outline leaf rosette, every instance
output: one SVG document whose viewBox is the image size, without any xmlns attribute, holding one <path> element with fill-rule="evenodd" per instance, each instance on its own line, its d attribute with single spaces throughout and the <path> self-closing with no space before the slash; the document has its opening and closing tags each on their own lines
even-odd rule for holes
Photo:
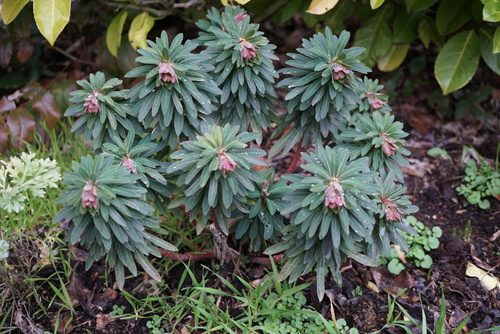
<svg viewBox="0 0 500 334">
<path fill-rule="evenodd" d="M 134 125 L 129 118 L 128 110 L 123 103 L 125 96 L 124 91 L 116 91 L 117 87 L 122 84 L 122 80 L 114 78 L 106 81 L 103 72 L 98 72 L 89 76 L 89 81 L 85 80 L 80 80 L 76 83 L 84 89 L 78 90 L 70 93 L 72 97 L 69 101 L 75 103 L 66 110 L 64 116 L 80 116 L 78 120 L 72 126 L 71 131 L 78 135 L 83 133 L 85 143 L 92 141 L 92 149 L 99 149 L 104 141 L 108 138 L 115 136 L 125 138 L 128 132 L 134 129 Z"/>
<path fill-rule="evenodd" d="M 248 147 L 248 142 L 257 138 L 258 134 L 254 133 L 243 132 L 237 135 L 239 127 L 232 127 L 228 124 L 222 128 L 218 126 L 209 126 L 203 136 L 197 136 L 196 140 L 181 142 L 182 149 L 171 154 L 170 158 L 180 160 L 171 164 L 167 170 L 168 173 L 180 173 L 177 179 L 178 188 L 175 193 L 182 194 L 172 201 L 168 208 L 184 206 L 186 212 L 190 212 L 190 220 L 197 218 L 197 230 L 199 234 L 210 218 L 216 219 L 222 232 L 227 235 L 229 231 L 229 225 L 228 220 L 237 212 L 249 212 L 246 195 L 248 191 L 255 191 L 254 182 L 260 182 L 260 176 L 251 168 L 255 165 L 266 165 L 259 157 L 266 155 L 264 150 Z"/>
<path fill-rule="evenodd" d="M 285 251 L 284 256 L 287 260 L 280 275 L 282 279 L 288 277 L 292 281 L 316 268 L 317 278 L 317 294 L 321 299 L 324 293 L 324 280 L 328 267 L 337 280 L 341 279 L 339 273 L 341 263 L 349 256 L 359 262 L 369 265 L 376 265 L 376 260 L 362 254 L 362 245 L 372 243 L 372 232 L 375 222 L 373 213 L 378 211 L 377 205 L 373 198 L 380 189 L 375 181 L 379 174 L 367 170 L 368 158 L 353 159 L 346 148 L 335 149 L 318 147 L 317 153 L 301 154 L 308 164 L 300 166 L 313 176 L 293 174 L 284 175 L 283 178 L 291 182 L 290 187 L 293 191 L 283 198 L 289 202 L 281 212 L 283 214 L 291 214 L 291 224 L 287 229 L 288 233 L 283 238 L 285 242 L 269 247 L 266 251 L 267 255 Z"/>
<path fill-rule="evenodd" d="M 202 20 L 196 23 L 202 30 L 197 42 L 207 47 L 202 53 L 208 57 L 215 67 L 210 73 L 222 91 L 220 102 L 214 115 L 220 124 L 238 125 L 242 130 L 250 130 L 262 134 L 262 130 L 266 130 L 272 122 L 278 122 L 274 105 L 277 97 L 273 85 L 278 75 L 274 68 L 272 61 L 278 59 L 274 53 L 275 45 L 269 43 L 268 39 L 262 36 L 262 32 L 258 31 L 259 25 L 251 23 L 248 15 L 239 7 L 226 6 L 222 13 L 215 9 L 210 10 L 207 15 L 208 20 Z"/>
<path fill-rule="evenodd" d="M 135 135 L 135 131 L 130 131 L 125 141 L 118 137 L 113 137 L 112 142 L 104 143 L 103 146 L 105 152 L 114 156 L 116 164 L 127 167 L 130 172 L 139 175 L 138 181 L 147 191 L 146 195 L 147 199 L 153 201 L 155 205 L 163 214 L 167 213 L 165 209 L 166 205 L 173 196 L 172 192 L 175 190 L 175 186 L 165 178 L 165 176 L 159 171 L 164 170 L 168 167 L 169 163 L 165 162 L 161 162 L 153 157 L 165 147 L 165 143 L 156 143 L 151 140 L 151 135 L 147 135 L 141 138 Z"/>
<path fill-rule="evenodd" d="M 160 138 L 167 141 L 167 145 L 173 149 L 177 146 L 178 142 L 189 138 L 193 138 L 199 133 L 200 123 L 203 119 L 208 119 L 221 92 L 215 83 L 206 72 L 210 67 L 207 57 L 200 54 L 191 53 L 198 45 L 188 40 L 182 45 L 183 34 L 179 34 L 169 43 L 167 34 L 164 30 L 154 43 L 148 40 L 149 48 L 137 50 L 140 56 L 135 60 L 142 65 L 127 73 L 124 77 L 135 78 L 144 78 L 144 80 L 138 83 L 128 92 L 127 96 L 133 105 L 131 112 L 145 128 L 152 128 L 152 139 Z"/>
<path fill-rule="evenodd" d="M 80 162 L 73 162 L 72 171 L 64 174 L 62 183 L 68 187 L 63 191 L 57 202 L 64 205 L 63 209 L 54 217 L 53 222 L 70 222 L 67 240 L 73 244 L 79 243 L 88 247 L 89 252 L 86 264 L 87 271 L 93 263 L 105 255 L 110 266 L 114 267 L 116 279 L 119 287 L 123 288 L 125 277 L 125 268 L 128 268 L 133 275 L 137 275 L 136 261 L 149 274 L 156 280 L 160 280 L 160 275 L 150 263 L 146 256 L 150 254 L 159 257 L 160 253 L 156 246 L 173 251 L 177 250 L 174 246 L 150 233 L 145 229 L 154 229 L 159 227 L 157 219 L 153 215 L 153 208 L 145 202 L 144 197 L 146 189 L 136 183 L 140 176 L 132 173 L 124 166 L 115 165 L 113 156 L 101 154 L 94 158 L 90 156 L 82 157 Z"/>
<path fill-rule="evenodd" d="M 316 143 L 320 143 L 330 134 L 336 134 L 346 120 L 350 120 L 351 110 L 349 106 L 358 105 L 361 101 L 357 91 L 361 79 L 356 77 L 355 73 L 365 74 L 371 70 L 362 64 L 357 57 L 365 49 L 357 47 L 346 48 L 350 34 L 344 30 L 337 38 L 327 26 L 324 34 L 320 33 L 316 34 L 309 40 L 304 39 L 302 44 L 303 48 L 296 49 L 300 53 L 291 53 L 287 55 L 293 58 L 285 63 L 291 67 L 282 69 L 278 72 L 289 76 L 278 83 L 277 87 L 289 90 L 285 98 L 288 113 L 285 119 L 272 135 L 276 136 L 281 133 L 294 122 L 295 126 L 279 139 L 269 154 L 273 156 L 282 150 L 286 153 L 302 138 L 301 146 L 306 146 L 313 138 Z"/>
<path fill-rule="evenodd" d="M 408 137 L 408 133 L 404 132 L 402 122 L 394 122 L 394 117 L 389 113 L 381 114 L 378 110 L 371 113 L 367 113 L 359 114 L 356 121 L 352 125 L 354 129 L 348 129 L 335 138 L 341 142 L 345 142 L 341 146 L 349 148 L 353 157 L 363 156 L 369 158 L 369 166 L 371 170 L 383 171 L 381 170 L 393 171 L 398 181 L 403 182 L 404 178 L 399 166 L 409 166 L 409 162 L 402 155 L 409 155 L 411 152 L 404 147 L 405 142 L 402 138 Z"/>
</svg>

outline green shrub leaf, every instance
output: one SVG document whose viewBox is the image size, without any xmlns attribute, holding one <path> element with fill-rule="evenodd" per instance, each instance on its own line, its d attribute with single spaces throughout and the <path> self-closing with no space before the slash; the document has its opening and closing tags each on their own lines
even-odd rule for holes
<svg viewBox="0 0 500 334">
<path fill-rule="evenodd" d="M 406 57 L 409 47 L 409 43 L 399 44 L 401 43 L 396 43 L 391 46 L 389 50 L 385 55 L 378 59 L 377 65 L 380 70 L 389 72 L 394 70 L 400 66 Z"/>
<path fill-rule="evenodd" d="M 2 19 L 5 24 L 9 24 L 10 23 L 17 17 L 20 12 L 29 1 L 30 0 L 4 0 L 1 9 L 2 13 Z"/>
<path fill-rule="evenodd" d="M 438 55 L 435 65 L 435 75 L 440 85 L 444 95 L 459 89 L 466 85 L 471 79 L 476 71 L 479 60 L 479 41 L 477 36 L 473 30 L 469 30 L 460 33 L 452 37 L 444 46 Z"/>
<path fill-rule="evenodd" d="M 482 58 L 489 68 L 497 74 L 500 75 L 500 54 L 496 54 L 492 53 L 492 48 L 495 52 L 494 43 L 495 37 L 498 39 L 497 44 L 499 44 L 500 40 L 500 33 L 496 33 L 500 30 L 498 27 L 495 32 L 492 27 L 484 27 L 479 30 L 479 34 L 480 52 Z M 500 52 L 500 45 L 498 45 L 498 48 Z"/>
<path fill-rule="evenodd" d="M 109 50 L 112 55 L 116 57 L 118 52 L 118 49 L 121 43 L 122 33 L 125 22 L 128 14 L 127 10 L 122 10 L 111 22 L 107 30 L 106 37 L 106 43 Z"/>
<path fill-rule="evenodd" d="M 69 22 L 71 5 L 71 0 L 34 0 L 34 15 L 36 24 L 42 35 L 48 40 L 51 45 L 54 45 L 55 41 L 66 25 Z"/>
<path fill-rule="evenodd" d="M 354 46 L 366 48 L 366 51 L 358 57 L 366 66 L 373 67 L 379 57 L 387 53 L 392 43 L 392 33 L 388 25 L 386 16 L 389 11 L 389 6 L 381 9 L 380 12 L 375 15 L 371 18 L 356 32 Z"/>
<path fill-rule="evenodd" d="M 146 41 L 148 32 L 150 31 L 154 24 L 154 19 L 147 13 L 141 13 L 134 18 L 132 22 L 128 35 L 129 40 L 134 48 L 134 49 L 141 48 L 147 48 L 148 46 Z"/>
<path fill-rule="evenodd" d="M 320 15 L 324 14 L 335 6 L 339 0 L 313 0 L 310 5 L 306 12 L 311 14 Z"/>
<path fill-rule="evenodd" d="M 442 0 L 439 5 L 436 15 L 436 23 L 438 32 L 442 35 L 446 35 L 451 33 L 457 30 L 465 24 L 471 18 L 470 9 L 465 5 L 470 2 L 467 0 Z"/>
<path fill-rule="evenodd" d="M 500 3 L 491 1 L 484 6 L 483 13 L 483 20 L 485 21 L 492 22 L 496 22 L 500 21 Z"/>
<path fill-rule="evenodd" d="M 374 10 L 378 8 L 383 4 L 385 0 L 370 0 L 370 5 L 373 10 Z"/>
<path fill-rule="evenodd" d="M 408 14 L 403 11 L 399 11 L 396 16 L 394 21 L 393 34 L 393 43 L 409 43 L 413 41 L 415 37 L 417 30 L 417 25 L 421 17 L 421 13 L 414 13 Z"/>
<path fill-rule="evenodd" d="M 492 53 L 495 54 L 500 53 L 500 26 L 496 28 L 493 40 L 493 48 Z"/>
<path fill-rule="evenodd" d="M 405 0 L 406 5 L 407 9 L 408 12 L 415 11 L 423 10 L 428 8 L 435 4 L 438 0 Z"/>
<path fill-rule="evenodd" d="M 426 15 L 420 22 L 418 26 L 418 31 L 419 37 L 426 48 L 428 48 L 431 41 L 435 43 L 436 45 L 441 46 L 444 44 L 444 36 L 440 35 L 438 31 L 434 20 Z"/>
</svg>

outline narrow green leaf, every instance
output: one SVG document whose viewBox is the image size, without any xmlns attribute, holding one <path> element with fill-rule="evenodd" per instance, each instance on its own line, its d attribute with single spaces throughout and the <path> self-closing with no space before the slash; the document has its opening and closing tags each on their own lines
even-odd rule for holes
<svg viewBox="0 0 500 334">
<path fill-rule="evenodd" d="M 129 40 L 134 49 L 141 48 L 145 48 L 148 46 L 146 41 L 148 32 L 151 30 L 154 25 L 154 19 L 147 13 L 145 12 L 138 15 L 133 19 L 128 35 Z"/>
<path fill-rule="evenodd" d="M 115 16 L 111 22 L 107 30 L 106 37 L 106 43 L 109 50 L 112 55 L 116 57 L 118 52 L 118 49 L 121 43 L 122 33 L 125 22 L 128 14 L 127 10 L 122 10 L 119 14 Z"/>
<path fill-rule="evenodd" d="M 483 20 L 485 21 L 492 22 L 496 22 L 500 21 L 500 2 L 492 1 L 491 1 L 484 6 L 483 13 Z"/>
<path fill-rule="evenodd" d="M 54 45 L 55 41 L 69 21 L 70 17 L 71 4 L 71 0 L 34 0 L 34 17 L 38 28 L 42 35 L 48 40 L 51 45 Z"/>
<path fill-rule="evenodd" d="M 440 85 L 444 95 L 459 89 L 466 85 L 471 79 L 476 71 L 479 60 L 479 41 L 477 36 L 473 30 L 469 30 L 460 33 L 452 37 L 444 46 L 438 55 L 435 65 L 435 75 Z"/>
<path fill-rule="evenodd" d="M 388 52 L 385 55 L 378 59 L 377 65 L 380 70 L 383 71 L 389 72 L 394 70 L 400 66 L 406 57 L 409 47 L 409 43 L 401 44 L 397 43 L 392 45 Z"/>
<path fill-rule="evenodd" d="M 17 17 L 20 12 L 24 7 L 30 0 L 4 0 L 1 9 L 2 13 L 2 19 L 5 24 L 9 24 L 10 23 Z"/>
</svg>

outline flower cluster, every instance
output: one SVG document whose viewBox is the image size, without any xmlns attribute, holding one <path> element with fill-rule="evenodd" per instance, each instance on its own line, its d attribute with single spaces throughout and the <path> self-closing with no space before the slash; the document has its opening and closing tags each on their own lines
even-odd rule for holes
<svg viewBox="0 0 500 334">
<path fill-rule="evenodd" d="M 99 203 L 97 195 L 97 186 L 90 181 L 87 181 L 84 187 L 83 188 L 81 198 L 81 204 L 83 208 L 92 208 L 96 211 L 98 209 L 98 205 Z"/>
</svg>

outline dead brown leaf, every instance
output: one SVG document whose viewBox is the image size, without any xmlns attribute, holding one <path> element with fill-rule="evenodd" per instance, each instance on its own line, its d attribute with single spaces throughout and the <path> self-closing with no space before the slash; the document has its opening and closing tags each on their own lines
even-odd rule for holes
<svg viewBox="0 0 500 334">
<path fill-rule="evenodd" d="M 33 109 L 39 112 L 42 118 L 42 119 L 49 128 L 53 128 L 57 125 L 61 115 L 60 109 L 55 100 L 54 95 L 49 91 L 47 91 L 42 94 L 34 97 Z"/>
<path fill-rule="evenodd" d="M 11 144 L 14 149 L 18 149 L 24 146 L 24 142 L 29 142 L 31 141 L 35 126 L 35 122 L 33 116 L 26 108 L 22 107 L 11 112 L 7 120 L 7 125 L 9 129 L 11 137 Z"/>
<path fill-rule="evenodd" d="M 16 109 L 16 104 L 6 96 L 3 96 L 1 100 L 0 101 L 0 112 L 2 112 L 11 111 Z"/>
<path fill-rule="evenodd" d="M 96 317 L 96 329 L 98 330 L 102 330 L 111 322 L 115 320 L 112 318 L 107 314 L 99 313 Z"/>
<path fill-rule="evenodd" d="M 8 38 L 3 38 L 1 39 L 0 40 L 0 65 L 3 69 L 4 68 L 8 66 L 13 53 L 13 46 L 11 42 Z"/>
<path fill-rule="evenodd" d="M 17 53 L 17 57 L 20 62 L 23 63 L 29 59 L 33 54 L 33 52 L 34 48 L 32 44 L 24 41 L 23 41 L 18 44 L 17 49 L 18 47 Z"/>
</svg>

